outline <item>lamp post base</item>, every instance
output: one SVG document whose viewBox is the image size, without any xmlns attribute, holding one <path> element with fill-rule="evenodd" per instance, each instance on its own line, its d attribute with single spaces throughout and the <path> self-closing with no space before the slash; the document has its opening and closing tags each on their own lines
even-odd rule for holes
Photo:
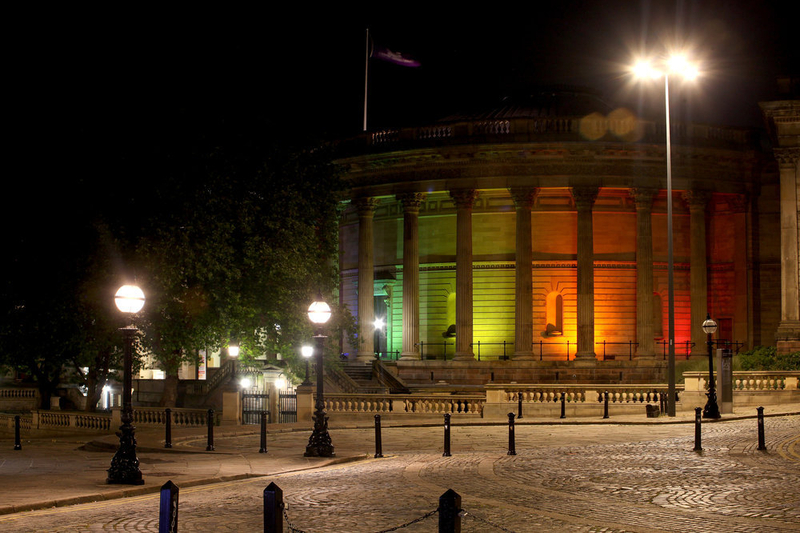
<svg viewBox="0 0 800 533">
<path fill-rule="evenodd" d="M 335 457 L 334 448 L 332 444 L 332 440 L 328 432 L 327 425 L 328 418 L 324 414 L 316 413 L 315 420 L 314 429 L 308 443 L 304 456 L 307 457 Z"/>
<path fill-rule="evenodd" d="M 721 418 L 720 412 L 718 407 L 716 393 L 713 389 L 707 393 L 708 400 L 703 410 L 702 418 L 706 418 L 717 419 Z"/>
<path fill-rule="evenodd" d="M 134 435 L 135 428 L 129 424 L 123 424 L 118 433 L 120 437 L 120 445 L 112 460 L 110 468 L 108 470 L 107 484 L 119 484 L 140 485 L 144 484 L 141 471 L 139 469 L 139 461 L 136 454 L 136 441 Z"/>
</svg>

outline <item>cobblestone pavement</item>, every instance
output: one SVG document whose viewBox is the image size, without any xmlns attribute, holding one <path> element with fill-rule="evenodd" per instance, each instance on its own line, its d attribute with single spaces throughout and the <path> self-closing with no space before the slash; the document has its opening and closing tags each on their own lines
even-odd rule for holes
<svg viewBox="0 0 800 533">
<path fill-rule="evenodd" d="M 800 531 L 800 415 L 768 418 L 766 451 L 758 451 L 755 420 L 730 421 L 703 425 L 703 452 L 694 452 L 693 425 L 679 424 L 652 426 L 592 425 L 560 426 L 516 426 L 516 455 L 507 455 L 508 432 L 504 426 L 452 427 L 452 457 L 442 457 L 442 428 L 385 428 L 383 432 L 383 457 L 317 469 L 180 489 L 179 531 L 263 531 L 263 489 L 273 480 L 283 489 L 290 523 L 306 532 L 380 532 L 412 522 L 437 509 L 439 496 L 451 487 L 462 497 L 462 531 L 469 532 L 749 532 Z M 150 495 L 0 516 L 0 531 L 67 533 L 79 531 L 158 531 L 158 495 Z M 337 450 L 370 450 L 373 445 L 372 431 L 354 429 L 331 432 Z M 397 530 L 408 533 L 437 531 L 438 517 L 434 515 Z M 257 435 L 229 438 L 226 447 L 257 448 Z M 270 445 L 290 447 L 302 444 L 300 435 L 275 435 Z"/>
</svg>

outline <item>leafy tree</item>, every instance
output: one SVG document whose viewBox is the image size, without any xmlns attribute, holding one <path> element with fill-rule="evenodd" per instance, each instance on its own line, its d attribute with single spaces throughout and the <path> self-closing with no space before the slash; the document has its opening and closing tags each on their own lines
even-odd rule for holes
<svg viewBox="0 0 800 533">
<path fill-rule="evenodd" d="M 177 372 L 182 362 L 193 361 L 198 349 L 223 347 L 232 339 L 239 343 L 244 358 L 279 352 L 291 358 L 300 339 L 310 337 L 306 313 L 309 302 L 319 290 L 331 295 L 336 278 L 335 262 L 339 200 L 337 193 L 343 187 L 325 149 L 317 145 L 292 145 L 269 135 L 270 128 L 240 129 L 217 123 L 208 135 L 185 147 L 170 147 L 163 174 L 154 188 L 149 220 L 136 252 L 139 282 L 147 294 L 145 335 L 143 340 L 168 376 L 162 404 L 173 405 L 177 394 Z"/>
</svg>

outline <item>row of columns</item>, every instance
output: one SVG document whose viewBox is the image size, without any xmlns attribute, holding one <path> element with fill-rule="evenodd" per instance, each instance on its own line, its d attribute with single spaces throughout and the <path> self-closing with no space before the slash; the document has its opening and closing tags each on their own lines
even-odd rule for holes
<svg viewBox="0 0 800 533">
<path fill-rule="evenodd" d="M 570 189 L 577 212 L 577 344 L 576 361 L 592 361 L 596 359 L 594 329 L 594 294 L 593 207 L 599 191 L 599 187 L 574 187 Z M 516 299 L 514 360 L 533 359 L 532 280 L 532 239 L 531 214 L 538 188 L 511 188 L 510 192 L 516 208 L 516 234 L 515 289 Z M 456 347 L 454 360 L 473 360 L 473 316 L 472 211 L 477 194 L 475 189 L 454 189 L 448 192 L 456 205 Z M 653 201 L 658 192 L 656 188 L 634 188 L 631 192 L 636 208 L 637 331 L 637 358 L 655 358 L 655 326 L 652 312 L 654 297 L 653 267 L 652 210 Z M 403 270 L 403 308 L 402 359 L 419 359 L 419 276 L 418 221 L 420 206 L 425 197 L 425 193 L 405 193 L 396 196 L 403 206 L 404 219 Z M 374 317 L 374 302 L 373 217 L 377 202 L 375 198 L 363 197 L 355 200 L 359 222 L 358 277 L 358 311 L 359 333 L 358 360 L 371 360 L 374 356 L 374 342 L 372 332 Z M 690 208 L 690 273 L 692 341 L 701 347 L 706 339 L 701 325 L 707 311 L 707 283 L 705 214 L 710 192 L 692 191 L 683 195 Z"/>
</svg>

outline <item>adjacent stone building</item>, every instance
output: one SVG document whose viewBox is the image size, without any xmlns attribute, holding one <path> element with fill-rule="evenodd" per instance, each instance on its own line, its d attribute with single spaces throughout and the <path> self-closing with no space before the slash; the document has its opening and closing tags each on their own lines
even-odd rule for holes
<svg viewBox="0 0 800 533">
<path fill-rule="evenodd" d="M 351 361 L 373 359 L 376 352 L 398 360 L 398 373 L 410 381 L 482 383 L 492 379 L 509 381 L 582 379 L 636 382 L 663 377 L 668 329 L 666 145 L 664 122 L 642 120 L 627 109 L 611 109 L 589 90 L 562 89 L 534 93 L 483 113 L 453 116 L 429 126 L 374 132 L 342 144 L 341 161 L 351 186 L 349 203 L 340 227 L 340 300 L 359 318 L 359 345 L 342 347 Z M 746 347 L 775 344 L 777 332 L 787 346 L 798 341 L 797 101 L 762 104 L 776 140 L 777 161 L 756 130 L 672 122 L 672 166 L 676 353 L 679 358 L 707 352 L 701 324 L 709 313 L 720 325 L 716 338 Z"/>
</svg>

